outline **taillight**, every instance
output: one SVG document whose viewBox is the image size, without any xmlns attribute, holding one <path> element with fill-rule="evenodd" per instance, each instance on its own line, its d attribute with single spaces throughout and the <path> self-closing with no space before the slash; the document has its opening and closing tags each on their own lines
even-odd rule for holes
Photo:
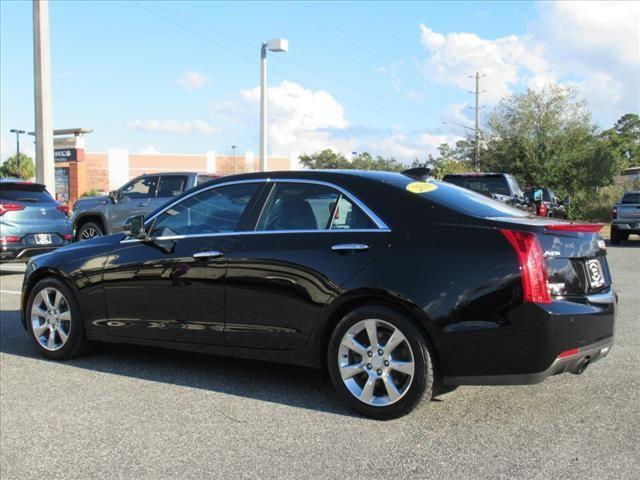
<svg viewBox="0 0 640 480">
<path fill-rule="evenodd" d="M 0 204 L 0 216 L 5 214 L 6 212 L 13 211 L 19 211 L 25 209 L 24 205 L 8 203 L 2 203 L 4 204 Z"/>
<path fill-rule="evenodd" d="M 550 231 L 578 232 L 584 232 L 597 233 L 603 228 L 604 224 L 577 223 L 553 223 L 555 224 L 545 225 L 545 230 Z"/>
<path fill-rule="evenodd" d="M 68 205 L 64 204 L 60 204 L 56 206 L 56 209 L 62 212 L 66 215 L 70 214 L 69 213 L 69 209 Z"/>
<path fill-rule="evenodd" d="M 21 237 L 17 236 L 9 236 L 5 237 L 0 237 L 0 243 L 4 244 L 11 243 L 16 243 L 20 241 L 21 239 Z"/>
<path fill-rule="evenodd" d="M 513 230 L 501 229 L 501 231 L 517 253 L 522 277 L 523 294 L 525 302 L 546 303 L 551 303 L 551 299 L 547 287 L 547 273 L 546 266 L 541 246 L 535 234 L 528 232 Z"/>
<path fill-rule="evenodd" d="M 611 213 L 611 219 L 617 219 L 617 208 L 615 207 L 613 207 Z"/>
<path fill-rule="evenodd" d="M 543 203 L 541 203 L 538 208 L 538 216 L 545 217 L 547 216 L 548 212 L 548 207 Z"/>
</svg>

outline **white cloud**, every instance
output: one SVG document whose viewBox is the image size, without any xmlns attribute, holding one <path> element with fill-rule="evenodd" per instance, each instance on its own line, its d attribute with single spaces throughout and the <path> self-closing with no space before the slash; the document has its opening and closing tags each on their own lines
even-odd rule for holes
<svg viewBox="0 0 640 480">
<path fill-rule="evenodd" d="M 210 81 L 208 78 L 197 72 L 191 71 L 186 71 L 176 82 L 186 90 L 189 91 L 197 90 L 203 88 Z"/>
<path fill-rule="evenodd" d="M 406 100 L 407 99 L 414 102 L 420 102 L 424 100 L 424 94 L 416 90 L 407 90 L 405 93 Z"/>
<path fill-rule="evenodd" d="M 404 62 L 397 62 L 385 67 L 378 67 L 375 71 L 376 74 L 383 76 L 388 77 L 392 87 L 395 91 L 399 91 L 403 82 L 403 78 Z"/>
<path fill-rule="evenodd" d="M 481 80 L 481 89 L 485 91 L 483 98 L 484 102 L 494 103 L 512 92 L 513 87 L 520 83 L 524 74 L 551 76 L 550 68 L 544 58 L 544 50 L 542 46 L 533 44 L 529 38 L 512 35 L 491 40 L 482 38 L 474 33 L 463 33 L 453 32 L 446 35 L 434 31 L 425 25 L 420 24 L 421 40 L 429 55 L 422 72 L 426 77 L 440 84 L 453 86 L 461 89 L 470 90 L 474 89 L 474 79 L 469 77 L 480 71 L 489 80 Z"/>
<path fill-rule="evenodd" d="M 452 86 L 467 91 L 474 89 L 473 79 L 468 77 L 476 72 L 487 75 L 481 79 L 481 90 L 487 90 L 481 97 L 483 103 L 492 104 L 514 91 L 526 87 L 538 90 L 552 83 L 564 83 L 576 85 L 588 101 L 597 119 L 606 125 L 625 112 L 640 110 L 640 2 L 560 1 L 537 3 L 538 18 L 528 24 L 527 31 L 524 35 L 510 35 L 494 39 L 482 38 L 475 33 L 459 32 L 439 33 L 424 24 L 420 25 L 421 41 L 427 53 L 422 72 L 425 77 L 439 84 Z"/>
<path fill-rule="evenodd" d="M 139 153 L 144 154 L 159 154 L 159 152 L 154 146 L 150 145 L 148 145 L 148 146 L 142 149 L 141 149 Z"/>
<path fill-rule="evenodd" d="M 180 121 L 174 120 L 161 120 L 152 119 L 141 121 L 139 120 L 129 121 L 127 125 L 128 129 L 140 131 L 180 134 L 199 133 L 207 135 L 213 135 L 220 132 L 220 128 L 211 125 L 205 121 L 201 120 Z"/>
<path fill-rule="evenodd" d="M 345 129 L 347 125 L 343 107 L 327 92 L 320 90 L 313 91 L 305 89 L 295 82 L 284 81 L 278 86 L 270 87 L 268 91 L 269 99 L 269 150 L 275 155 L 284 155 L 294 152 L 308 152 L 320 150 L 324 148 L 330 148 L 330 135 L 324 129 Z M 241 94 L 244 100 L 257 111 L 260 95 L 259 87 L 247 90 L 242 90 Z"/>
</svg>

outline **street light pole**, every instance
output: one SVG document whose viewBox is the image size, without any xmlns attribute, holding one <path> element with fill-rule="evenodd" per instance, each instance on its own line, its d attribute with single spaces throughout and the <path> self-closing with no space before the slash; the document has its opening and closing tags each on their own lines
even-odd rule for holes
<svg viewBox="0 0 640 480">
<path fill-rule="evenodd" d="M 232 150 L 232 173 L 235 174 L 235 153 L 236 145 L 233 145 L 231 146 Z"/>
<path fill-rule="evenodd" d="M 286 52 L 288 49 L 288 43 L 286 39 L 272 39 L 262 43 L 261 50 L 261 81 L 260 90 L 261 94 L 260 107 L 260 156 L 259 171 L 266 171 L 267 167 L 267 78 L 267 50 L 274 52 Z"/>
<path fill-rule="evenodd" d="M 48 0 L 33 0 L 34 68 L 35 124 L 36 148 L 36 181 L 46 186 L 50 191 L 55 192 L 54 148 L 53 137 L 52 99 L 51 82 L 51 68 Z"/>
<path fill-rule="evenodd" d="M 22 134 L 26 133 L 26 131 L 17 129 L 11 129 L 10 132 L 16 134 L 16 157 L 19 157 L 20 153 L 20 134 Z"/>
</svg>

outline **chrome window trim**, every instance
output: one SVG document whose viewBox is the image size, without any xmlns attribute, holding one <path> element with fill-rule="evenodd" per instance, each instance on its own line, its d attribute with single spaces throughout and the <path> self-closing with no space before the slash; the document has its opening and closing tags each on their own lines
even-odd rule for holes
<svg viewBox="0 0 640 480">
<path fill-rule="evenodd" d="M 177 240 L 187 238 L 200 238 L 239 235 L 284 234 L 300 233 L 304 234 L 313 233 L 334 233 L 338 232 L 351 233 L 388 233 L 392 231 L 383 220 L 355 196 L 342 187 L 326 181 L 305 179 L 279 178 L 261 178 L 257 179 L 236 180 L 220 183 L 193 192 L 170 203 L 163 209 L 145 221 L 145 227 L 150 224 L 159 216 L 177 204 L 193 196 L 209 190 L 238 184 L 253 183 L 301 183 L 325 186 L 336 190 L 361 209 L 366 216 L 373 222 L 376 228 L 364 229 L 327 229 L 293 230 L 276 230 L 270 231 L 262 230 L 240 231 L 213 233 L 151 237 L 147 239 L 136 239 L 124 238 L 119 243 L 136 243 L 148 240 Z"/>
<path fill-rule="evenodd" d="M 121 240 L 120 243 L 136 243 L 148 241 L 179 240 L 189 238 L 201 238 L 214 237 L 254 235 L 290 234 L 299 234 L 336 233 L 390 233 L 391 229 L 335 229 L 333 230 L 326 229 L 322 230 L 287 230 L 259 231 L 255 230 L 197 234 L 185 235 L 178 235 L 155 237 L 151 237 L 147 239 L 134 239 L 126 238 Z"/>
</svg>

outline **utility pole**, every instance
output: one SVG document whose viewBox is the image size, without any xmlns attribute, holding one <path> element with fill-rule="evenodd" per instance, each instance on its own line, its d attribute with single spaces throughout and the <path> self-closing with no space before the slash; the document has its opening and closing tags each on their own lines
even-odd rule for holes
<svg viewBox="0 0 640 480">
<path fill-rule="evenodd" d="M 22 134 L 26 133 L 26 131 L 17 129 L 11 129 L 10 132 L 16 134 L 16 157 L 19 157 L 20 153 L 20 134 Z"/>
<path fill-rule="evenodd" d="M 288 40 L 279 38 L 269 40 L 261 44 L 261 76 L 260 91 L 261 95 L 260 100 L 260 149 L 259 170 L 263 172 L 267 170 L 267 122 L 268 118 L 267 113 L 267 108 L 268 102 L 267 97 L 268 93 L 267 88 L 267 50 L 274 52 L 286 52 L 288 49 Z"/>
<path fill-rule="evenodd" d="M 479 102 L 479 82 L 480 76 L 479 72 L 476 72 L 475 77 L 475 165 L 476 171 L 480 171 L 480 137 L 479 114 L 480 107 Z"/>
<path fill-rule="evenodd" d="M 34 67 L 35 127 L 36 151 L 36 181 L 46 186 L 50 192 L 55 192 L 55 180 L 52 111 L 51 72 L 50 43 L 49 17 L 48 10 L 48 0 L 33 0 Z"/>
</svg>

